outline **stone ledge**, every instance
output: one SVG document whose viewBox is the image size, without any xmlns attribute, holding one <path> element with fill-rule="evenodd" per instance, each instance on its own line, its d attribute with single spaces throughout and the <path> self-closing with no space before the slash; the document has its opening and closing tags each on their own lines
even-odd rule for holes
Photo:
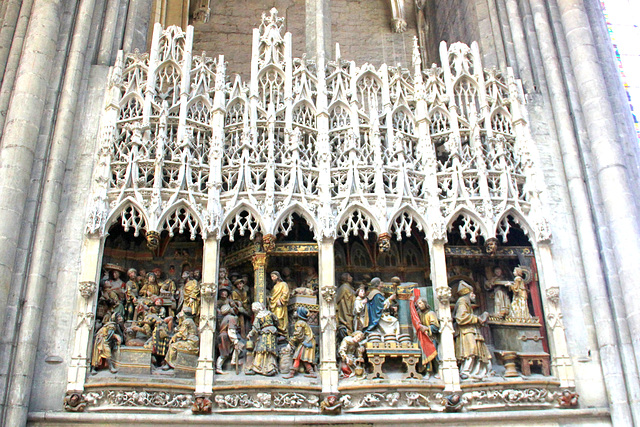
<svg viewBox="0 0 640 427">
<path fill-rule="evenodd" d="M 441 425 L 460 425 L 466 423 L 477 425 L 484 423 L 493 426 L 505 426 L 517 424 L 530 425 L 532 419 L 539 426 L 545 425 L 554 426 L 570 423 L 590 423 L 590 425 L 611 425 L 610 411 L 606 408 L 590 408 L 586 409 L 564 409 L 525 411 L 487 412 L 477 412 L 446 414 L 438 413 L 351 415 L 328 416 L 314 415 L 203 415 L 171 414 L 73 413 L 49 411 L 45 412 L 30 412 L 28 416 L 28 426 L 44 426 L 73 424 L 78 426 L 87 425 L 119 425 L 135 423 L 137 427 L 165 425 L 209 425 L 222 424 L 226 426 L 239 425 L 259 425 L 266 423 L 278 425 L 297 425 L 301 424 L 314 425 L 352 424 L 376 426 L 381 425 L 397 425 L 403 423 L 414 425 L 425 425 L 437 423 Z"/>
</svg>

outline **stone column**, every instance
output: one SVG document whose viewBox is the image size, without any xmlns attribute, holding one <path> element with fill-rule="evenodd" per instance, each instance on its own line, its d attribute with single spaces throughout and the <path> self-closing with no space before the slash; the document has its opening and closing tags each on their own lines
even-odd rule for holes
<svg viewBox="0 0 640 427">
<path fill-rule="evenodd" d="M 35 149 L 39 132 L 52 65 L 55 53 L 61 13 L 60 0 L 36 0 L 32 9 L 31 20 L 27 31 L 19 67 L 1 141 L 2 147 L 0 154 L 0 207 L 0 322 L 4 320 L 6 305 L 14 262 L 21 223 L 28 191 Z"/>
<path fill-rule="evenodd" d="M 603 199 L 603 206 L 609 228 L 613 251 L 615 255 L 619 276 L 628 280 L 621 280 L 624 294 L 628 296 L 635 295 L 634 283 L 629 278 L 635 277 L 635 266 L 640 256 L 640 240 L 628 236 L 638 236 L 640 232 L 636 204 L 631 202 L 633 198 L 621 147 L 622 141 L 618 138 L 617 129 L 598 55 L 596 51 L 588 17 L 582 1 L 557 0 L 567 41 L 571 62 L 575 76 L 591 145 L 597 180 L 588 184 L 599 186 Z M 627 304 L 627 319 L 631 333 L 637 364 L 640 356 L 640 304 Z"/>
<path fill-rule="evenodd" d="M 91 357 L 93 331 L 95 318 L 95 307 L 99 292 L 99 277 L 104 239 L 99 236 L 86 236 L 81 253 L 82 263 L 78 286 L 79 294 L 76 301 L 76 310 L 77 314 L 74 332 L 73 345 L 68 373 L 67 392 L 82 392 L 90 365 L 89 361 Z"/>
<path fill-rule="evenodd" d="M 118 14 L 120 7 L 120 0 L 107 0 L 106 12 L 105 14 L 97 60 L 97 64 L 102 65 L 110 65 L 114 43 L 115 31 L 120 29 L 117 26 Z"/>
<path fill-rule="evenodd" d="M 209 237 L 204 240 L 203 257 L 203 265 L 201 289 L 201 301 L 199 326 L 200 336 L 200 347 L 198 363 L 196 374 L 195 391 L 196 395 L 210 395 L 212 392 L 212 388 L 214 380 L 214 357 L 216 322 L 216 300 L 218 279 L 219 261 L 219 239 L 216 237 Z"/>
<path fill-rule="evenodd" d="M 564 332 L 564 326 L 559 302 L 560 290 L 556 282 L 556 275 L 552 257 L 551 248 L 547 242 L 538 243 L 536 250 L 536 260 L 538 263 L 541 280 L 539 280 L 540 291 L 545 315 L 552 361 L 551 366 L 553 375 L 559 379 L 562 387 L 573 387 L 575 384 L 573 367 L 572 365 Z"/>
<path fill-rule="evenodd" d="M 521 17 L 518 6 L 517 0 L 504 0 L 512 36 L 517 63 L 519 78 L 522 79 L 524 86 L 529 94 L 535 90 L 533 76 L 531 68 L 531 61 L 529 56 L 528 49 Z"/>
<path fill-rule="evenodd" d="M 319 243 L 319 288 L 320 292 L 319 305 L 320 341 L 320 372 L 322 388 L 322 393 L 336 393 L 338 390 L 338 371 L 336 363 L 336 330 L 335 295 L 336 290 L 335 283 L 335 268 L 334 239 L 325 237 Z"/>
<path fill-rule="evenodd" d="M 329 58 L 331 51 L 331 12 L 329 0 L 306 0 L 306 51 L 309 57 L 318 61 L 322 58 Z"/>
<path fill-rule="evenodd" d="M 596 222 L 592 213 L 589 195 L 586 187 L 581 153 L 573 124 L 573 119 L 562 69 L 545 2 L 541 0 L 529 0 L 533 14 L 549 92 L 549 96 L 558 133 L 559 146 L 561 150 L 568 190 L 570 197 L 587 287 L 592 310 L 599 326 L 595 329 L 602 362 L 608 366 L 609 372 L 604 378 L 609 395 L 629 395 L 629 401 L 640 394 L 637 370 L 635 364 L 623 370 L 617 336 L 627 330 L 626 322 L 621 318 L 616 326 L 610 305 L 602 302 L 608 299 L 607 286 L 603 272 L 597 237 L 593 226 Z M 550 249 L 542 244 L 539 251 L 545 253 Z M 624 374 L 626 381 L 619 379 Z M 632 403 L 632 408 L 639 403 Z"/>
<path fill-rule="evenodd" d="M 446 267 L 444 240 L 435 240 L 429 243 L 431 266 L 431 277 L 432 285 L 434 289 L 436 310 L 441 325 L 440 332 L 440 347 L 439 351 L 441 361 L 440 372 L 445 385 L 445 391 L 450 391 L 452 392 L 460 390 L 460 382 L 459 371 L 456 360 L 453 333 L 453 321 L 450 307 L 451 289 L 449 288 Z"/>
<path fill-rule="evenodd" d="M 254 271 L 254 283 L 255 301 L 262 303 L 266 307 L 267 303 L 266 286 L 266 253 L 260 252 L 253 255 L 252 260 Z"/>
<path fill-rule="evenodd" d="M 12 373 L 8 404 L 5 421 L 10 425 L 18 425 L 26 421 L 27 411 L 31 392 L 37 347 L 41 328 L 42 310 L 51 268 L 51 258 L 54 248 L 62 189 L 79 93 L 85 62 L 85 57 L 92 25 L 95 0 L 82 0 L 78 10 L 61 93 L 44 183 L 40 209 L 37 222 L 28 278 L 26 284 L 25 300 L 15 356 L 16 363 Z"/>
</svg>

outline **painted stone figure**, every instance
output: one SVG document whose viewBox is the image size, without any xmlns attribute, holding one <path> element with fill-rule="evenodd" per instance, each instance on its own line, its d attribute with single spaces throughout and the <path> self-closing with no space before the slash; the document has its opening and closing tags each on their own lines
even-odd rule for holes
<svg viewBox="0 0 640 427">
<path fill-rule="evenodd" d="M 160 290 L 156 273 L 150 271 L 147 275 L 147 279 L 145 284 L 140 290 L 140 295 L 159 295 Z"/>
<path fill-rule="evenodd" d="M 278 319 L 272 312 L 268 310 L 259 302 L 252 303 L 252 310 L 255 316 L 252 329 L 248 335 L 248 339 L 252 340 L 253 344 L 253 360 L 250 366 L 247 366 L 245 373 L 248 375 L 259 374 L 267 376 L 272 376 L 276 374 L 278 369 L 277 358 L 277 349 Z"/>
<path fill-rule="evenodd" d="M 271 293 L 269 304 L 269 309 L 277 319 L 277 326 L 280 333 L 286 336 L 288 327 L 288 304 L 290 292 L 288 284 L 283 280 L 279 272 L 273 271 L 271 274 L 271 280 L 275 283 Z"/>
<path fill-rule="evenodd" d="M 91 362 L 91 372 L 94 376 L 105 360 L 107 363 L 111 373 L 116 373 L 117 369 L 113 366 L 112 353 L 113 349 L 121 342 L 121 338 L 116 333 L 116 323 L 112 321 L 110 317 L 107 317 L 103 322 L 103 326 L 97 331 L 94 341 L 93 352 Z"/>
<path fill-rule="evenodd" d="M 366 289 L 363 285 L 358 288 L 356 292 L 356 298 L 354 302 L 354 322 L 353 331 L 363 331 L 367 327 L 369 323 L 368 308 L 368 300 L 366 296 Z"/>
<path fill-rule="evenodd" d="M 293 336 L 290 341 L 291 346 L 295 349 L 293 357 L 293 364 L 288 375 L 283 378 L 293 378 L 302 363 L 306 371 L 306 376 L 312 378 L 317 378 L 314 365 L 315 363 L 316 342 L 311 328 L 307 322 L 308 318 L 308 311 L 304 306 L 297 309 L 297 320 L 295 324 Z"/>
<path fill-rule="evenodd" d="M 338 289 L 336 295 L 336 314 L 338 323 L 337 332 L 338 340 L 340 341 L 353 332 L 353 323 L 355 295 L 352 285 L 353 277 L 348 273 L 343 273 L 341 277 L 341 284 Z"/>
<path fill-rule="evenodd" d="M 237 279 L 234 284 L 236 288 L 232 291 L 231 298 L 238 313 L 238 321 L 240 333 L 243 338 L 245 338 L 251 327 L 251 304 L 248 289 L 247 291 L 246 282 L 242 279 Z"/>
<path fill-rule="evenodd" d="M 503 269 L 499 267 L 494 267 L 493 272 L 494 276 L 488 280 L 485 286 L 486 290 L 493 289 L 493 297 L 494 305 L 493 316 L 503 318 L 508 314 L 511 303 L 506 286 L 508 282 L 504 277 Z"/>
<path fill-rule="evenodd" d="M 343 377 L 347 378 L 364 373 L 363 368 L 365 347 L 361 344 L 365 337 L 364 333 L 360 331 L 356 331 L 351 335 L 344 338 L 340 344 L 338 350 L 338 355 L 340 359 L 340 370 Z"/>
<path fill-rule="evenodd" d="M 460 379 L 466 379 L 470 377 L 479 378 L 485 377 L 488 373 L 490 364 L 491 356 L 479 327 L 487 321 L 489 313 L 485 312 L 480 316 L 473 314 L 473 309 L 470 303 L 475 302 L 475 296 L 472 286 L 461 280 L 458 287 L 458 299 L 455 306 L 454 313 L 457 329 L 457 335 L 455 338 L 455 352 L 457 360 L 461 364 L 460 371 Z"/>
<path fill-rule="evenodd" d="M 410 299 L 410 304 L 411 319 L 421 348 L 423 353 L 422 363 L 427 372 L 435 372 L 434 362 L 437 356 L 437 347 L 438 343 L 436 337 L 439 331 L 440 324 L 436 314 L 431 308 L 425 298 L 419 298 L 419 291 L 414 289 L 414 293 Z"/>
<path fill-rule="evenodd" d="M 520 267 L 516 267 L 513 272 L 514 276 L 514 281 L 508 285 L 510 290 L 513 292 L 513 298 L 509 310 L 508 317 L 516 319 L 530 319 L 531 317 L 528 306 L 528 293 L 525 281 L 526 270 Z"/>
<path fill-rule="evenodd" d="M 192 312 L 195 319 L 198 319 L 200 315 L 200 290 L 199 283 L 197 279 L 195 274 L 192 273 L 190 279 L 185 284 L 183 290 L 183 310 L 187 307 L 191 309 Z"/>
<path fill-rule="evenodd" d="M 217 341 L 218 357 L 216 361 L 216 374 L 224 374 L 223 367 L 226 360 L 231 356 L 232 362 L 237 367 L 239 362 L 240 340 L 238 321 L 238 317 L 233 312 L 229 305 L 225 304 L 220 308 L 220 312 L 222 319 L 219 325 L 219 329 L 217 337 Z"/>
<path fill-rule="evenodd" d="M 193 320 L 191 311 L 188 309 L 178 315 L 179 321 L 179 326 L 177 330 L 171 338 L 169 342 L 168 350 L 165 358 L 166 364 L 164 369 L 174 368 L 174 363 L 178 355 L 178 350 L 192 354 L 198 354 L 199 348 L 199 338 L 197 328 Z"/>
<path fill-rule="evenodd" d="M 368 301 L 368 307 L 369 323 L 364 332 L 370 333 L 378 329 L 385 335 L 398 335 L 399 331 L 399 320 L 392 314 L 395 309 L 395 293 L 386 299 L 383 292 L 384 284 L 378 277 L 371 279 L 371 285 L 372 289 L 367 297 Z"/>
</svg>

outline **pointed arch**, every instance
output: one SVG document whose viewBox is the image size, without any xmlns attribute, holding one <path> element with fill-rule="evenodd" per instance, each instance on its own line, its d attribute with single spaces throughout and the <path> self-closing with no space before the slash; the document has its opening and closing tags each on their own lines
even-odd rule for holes
<svg viewBox="0 0 640 427">
<path fill-rule="evenodd" d="M 107 216 L 104 230 L 108 232 L 111 226 L 115 224 L 116 220 L 120 218 L 121 224 L 126 232 L 133 227 L 135 237 L 139 235 L 140 229 L 149 230 L 150 224 L 149 218 L 143 206 L 136 200 L 132 197 L 129 196 L 124 199 L 115 207 L 111 211 Z"/>
<path fill-rule="evenodd" d="M 343 238 L 346 243 L 351 235 L 358 235 L 358 231 L 363 231 L 365 240 L 367 240 L 369 233 L 373 232 L 378 236 L 382 233 L 382 228 L 376 217 L 371 211 L 361 204 L 351 204 L 338 218 L 336 228 L 337 236 Z"/>
<path fill-rule="evenodd" d="M 389 218 L 387 225 L 387 232 L 391 234 L 395 234 L 398 241 L 402 240 L 402 235 L 403 231 L 409 238 L 411 232 L 410 230 L 414 223 L 419 231 L 423 231 L 426 234 L 429 228 L 427 223 L 423 216 L 412 207 L 405 204 L 395 211 Z M 409 217 L 405 216 L 406 213 Z"/>
<path fill-rule="evenodd" d="M 536 234 L 534 230 L 530 225 L 525 216 L 520 210 L 512 206 L 506 209 L 498 218 L 499 218 L 496 222 L 495 237 L 499 236 L 503 243 L 507 242 L 508 237 L 511 226 L 508 223 L 508 218 L 511 217 L 515 223 L 519 226 L 532 244 L 534 243 Z"/>
<path fill-rule="evenodd" d="M 304 206 L 298 202 L 294 202 L 285 209 L 280 213 L 278 215 L 273 223 L 273 227 L 270 233 L 276 235 L 278 234 L 280 228 L 284 226 L 284 222 L 288 219 L 289 216 L 295 213 L 304 219 L 312 232 L 316 235 L 319 228 L 317 223 L 314 217 L 308 209 Z"/>
<path fill-rule="evenodd" d="M 489 230 L 489 229 L 479 214 L 466 206 L 459 206 L 447 219 L 447 225 L 446 229 L 450 231 L 453 229 L 453 224 L 459 217 L 463 216 L 463 225 L 460 226 L 459 232 L 462 237 L 469 235 L 471 243 L 475 243 L 478 237 L 481 236 L 485 239 L 493 236 L 493 230 Z"/>
<path fill-rule="evenodd" d="M 248 231 L 250 234 L 250 240 L 254 238 L 258 232 L 264 233 L 266 229 L 263 218 L 255 207 L 245 201 L 242 201 L 225 215 L 220 228 L 221 232 L 221 236 L 227 235 L 230 241 L 234 241 L 234 235 L 237 230 L 240 234 L 240 236 L 244 236 Z"/>
<path fill-rule="evenodd" d="M 179 200 L 169 207 L 165 208 L 158 221 L 158 231 L 168 230 L 170 236 L 174 235 L 176 230 L 180 235 L 188 230 L 190 235 L 191 240 L 194 240 L 198 234 L 202 234 L 203 226 L 203 220 L 193 208 L 187 200 Z"/>
</svg>

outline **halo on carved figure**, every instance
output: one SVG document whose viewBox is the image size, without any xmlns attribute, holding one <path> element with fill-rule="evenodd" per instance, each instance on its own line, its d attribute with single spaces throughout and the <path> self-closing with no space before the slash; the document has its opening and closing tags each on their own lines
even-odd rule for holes
<svg viewBox="0 0 640 427">
<path fill-rule="evenodd" d="M 293 224 L 289 224 L 292 215 L 295 214 L 304 219 L 310 231 L 314 233 L 314 239 L 317 239 L 319 227 L 313 216 L 305 206 L 297 202 L 290 205 L 277 216 L 273 223 L 271 234 L 277 235 L 281 233 L 287 236 Z"/>
<path fill-rule="evenodd" d="M 225 215 L 220 227 L 222 236 L 228 235 L 230 241 L 233 241 L 235 232 L 239 232 L 239 236 L 244 236 L 249 232 L 249 238 L 253 239 L 257 233 L 263 233 L 266 228 L 263 219 L 256 208 L 244 201 L 242 201 Z"/>
<path fill-rule="evenodd" d="M 169 232 L 169 236 L 173 237 L 176 232 L 180 234 L 187 232 L 189 233 L 191 240 L 195 240 L 197 235 L 201 235 L 204 228 L 202 219 L 190 205 L 186 200 L 180 200 L 164 210 L 158 221 L 160 228 Z"/>
<path fill-rule="evenodd" d="M 471 243 L 476 243 L 479 237 L 481 236 L 485 239 L 492 237 L 492 234 L 480 216 L 466 206 L 460 206 L 447 218 L 447 229 L 449 233 L 455 232 L 459 233 L 460 237 L 464 240 L 467 235 Z M 454 230 L 454 225 L 461 217 L 462 223 L 457 226 L 457 230 Z"/>
<path fill-rule="evenodd" d="M 377 237 L 381 232 L 382 228 L 376 218 L 369 209 L 360 204 L 352 204 L 338 217 L 336 230 L 338 238 L 343 238 L 346 243 L 349 239 L 349 236 L 357 236 L 361 230 L 362 231 L 364 240 L 368 240 L 370 238 L 369 234 L 374 233 Z"/>
<path fill-rule="evenodd" d="M 148 230 L 150 222 L 144 208 L 132 197 L 126 197 L 114 208 L 110 212 L 106 219 L 102 233 L 110 229 L 111 226 L 120 220 L 121 225 L 125 231 L 133 229 L 135 237 L 139 235 L 140 230 Z"/>
</svg>

